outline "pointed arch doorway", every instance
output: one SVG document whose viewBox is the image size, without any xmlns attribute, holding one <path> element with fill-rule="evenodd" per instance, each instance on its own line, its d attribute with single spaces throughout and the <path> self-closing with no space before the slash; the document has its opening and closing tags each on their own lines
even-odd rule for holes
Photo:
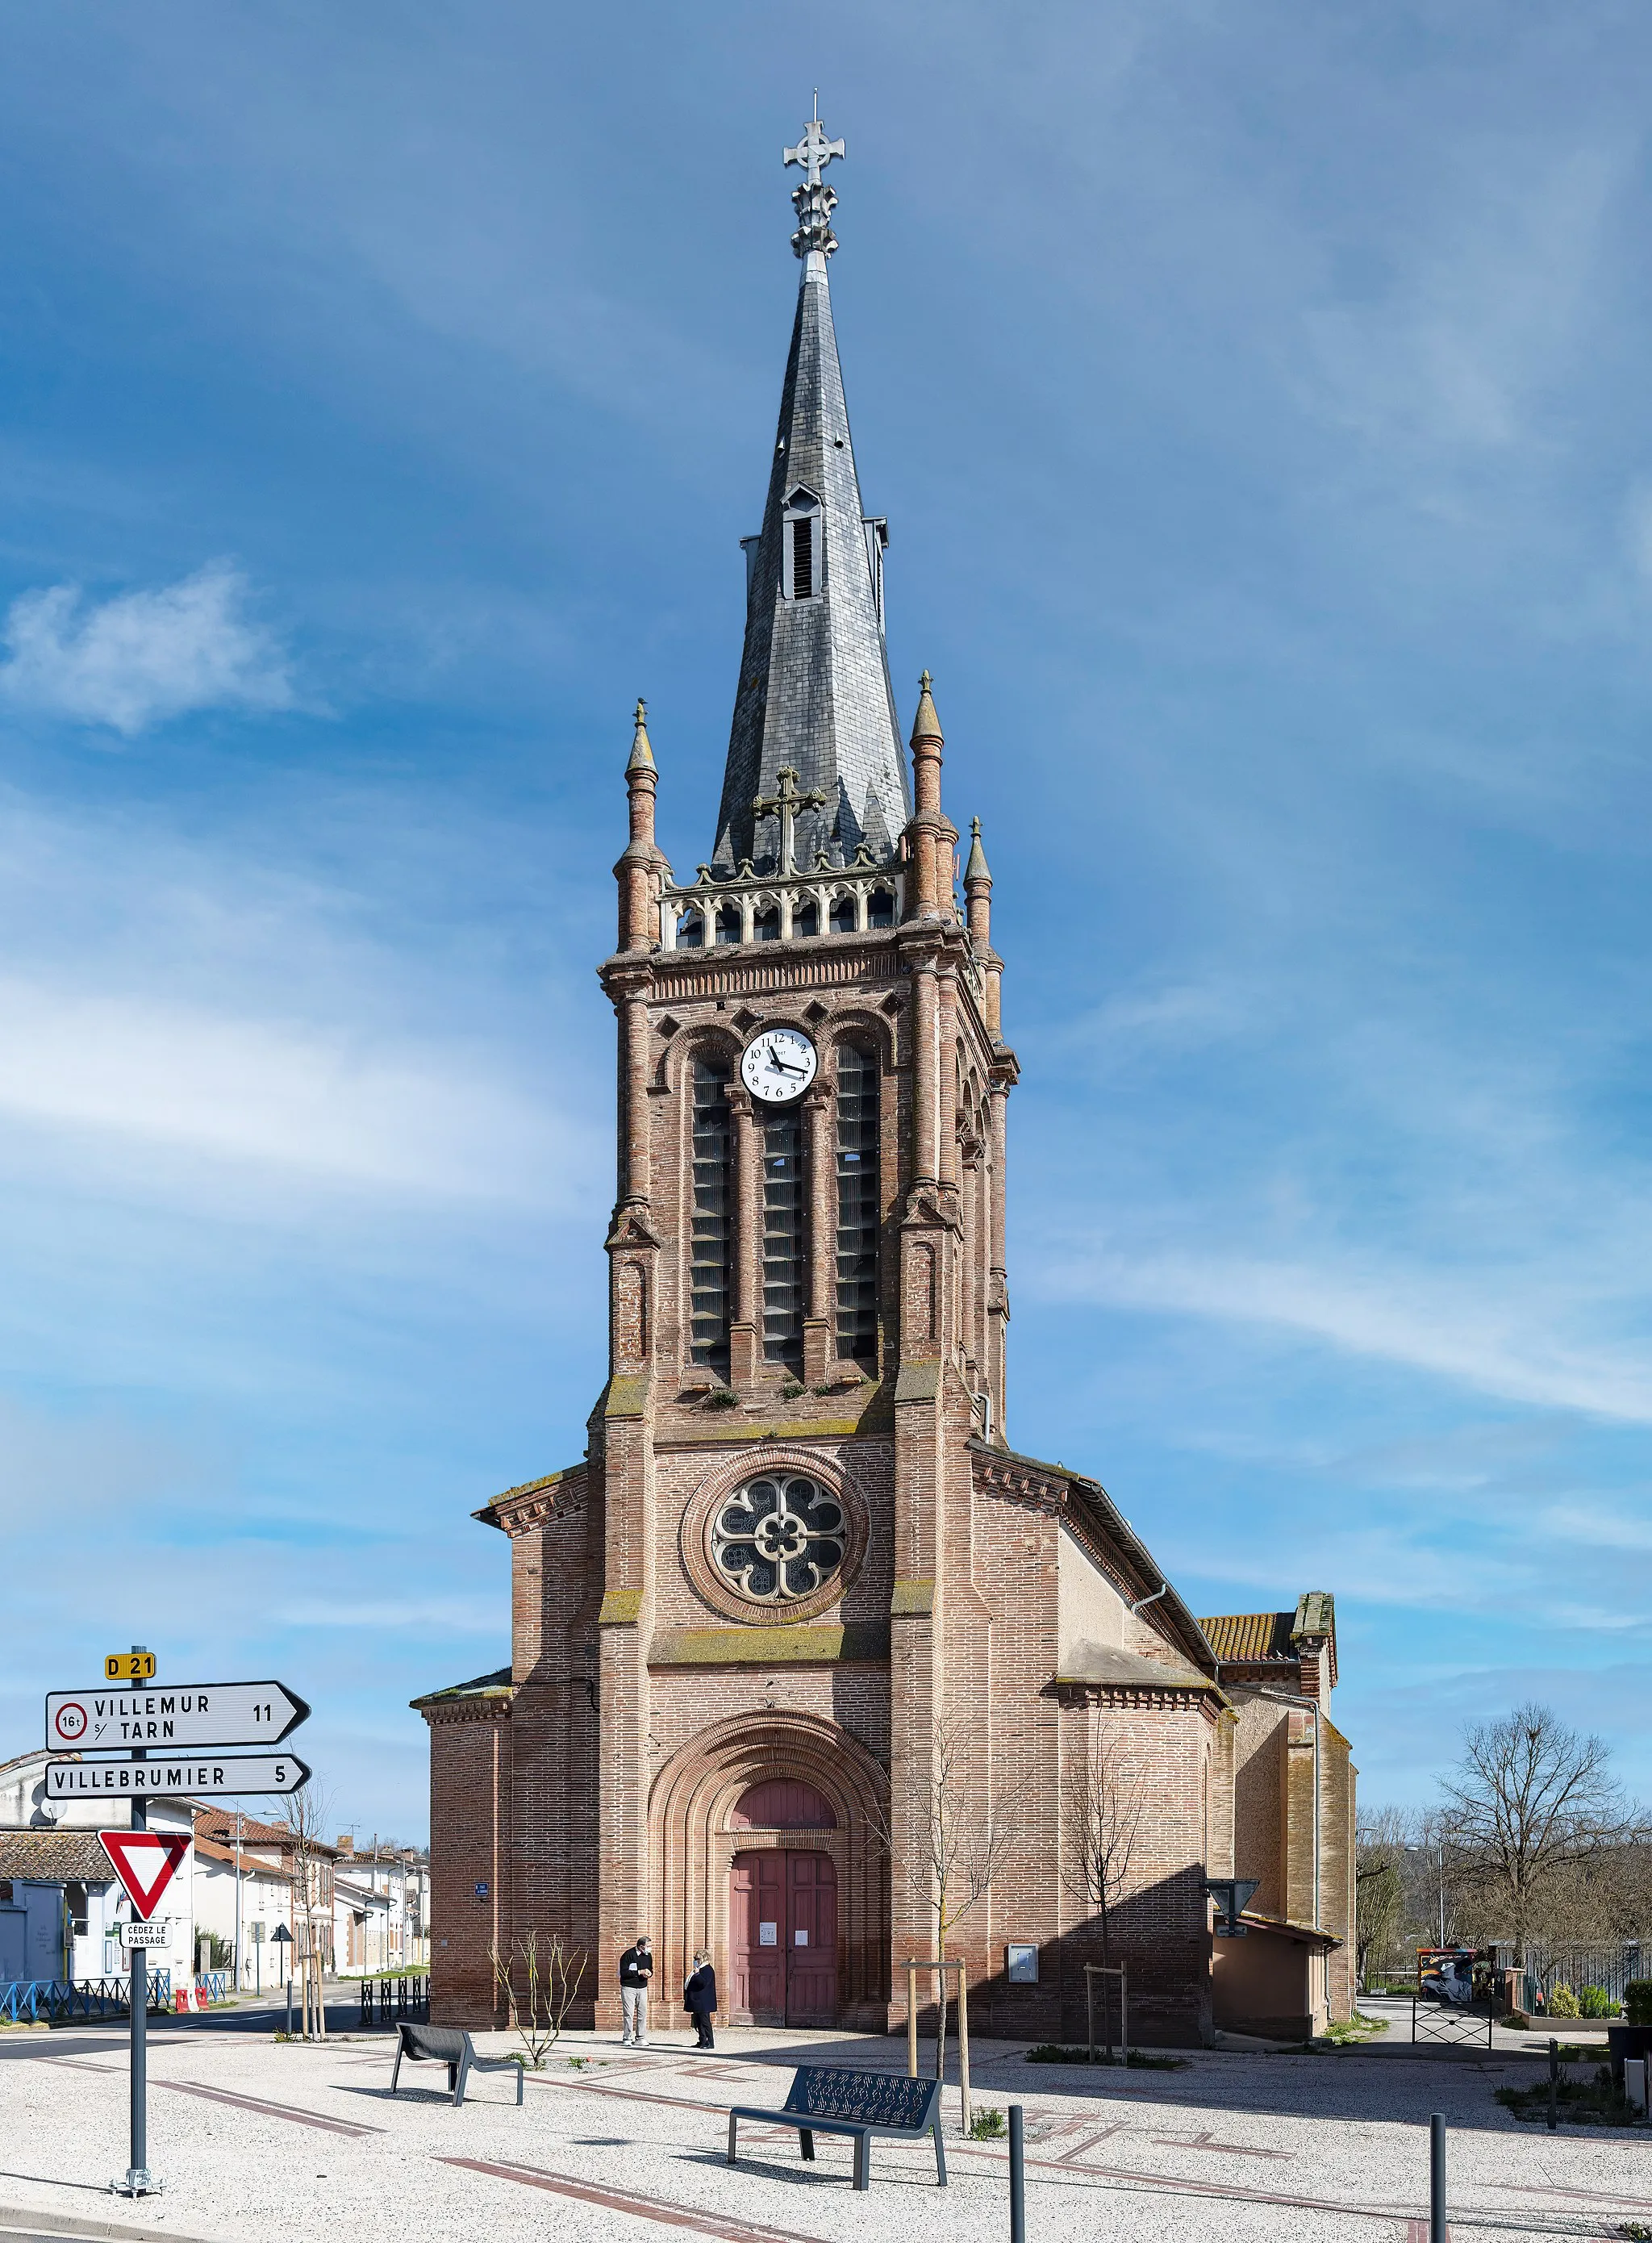
<svg viewBox="0 0 1652 2243">
<path fill-rule="evenodd" d="M 733 2017 L 766 2024 L 817 2026 L 836 2024 L 839 2011 L 837 1878 L 833 1856 L 819 1843 L 808 1844 L 804 1834 L 836 1831 L 837 1819 L 829 1802 L 809 1784 L 792 1779 L 774 1779 L 757 1784 L 742 1795 L 729 1816 L 733 1830 L 751 1832 L 755 1842 L 735 1852 L 730 1869 L 729 1928 Z"/>
</svg>

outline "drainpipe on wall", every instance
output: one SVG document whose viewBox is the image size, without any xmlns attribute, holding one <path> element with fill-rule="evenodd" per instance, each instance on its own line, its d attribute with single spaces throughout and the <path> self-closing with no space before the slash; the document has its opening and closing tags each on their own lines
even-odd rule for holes
<svg viewBox="0 0 1652 2243">
<path fill-rule="evenodd" d="M 1256 1695 L 1311 1712 L 1313 1721 L 1313 1802 L 1312 1822 L 1313 1920 L 1315 1931 L 1323 1930 L 1321 1918 L 1321 1807 L 1320 1707 L 1318 1700 L 1301 1694 L 1259 1687 Z M 1322 1993 L 1328 2002 L 1328 1980 L 1325 1956 L 1321 1950 L 1318 1957 Z"/>
</svg>

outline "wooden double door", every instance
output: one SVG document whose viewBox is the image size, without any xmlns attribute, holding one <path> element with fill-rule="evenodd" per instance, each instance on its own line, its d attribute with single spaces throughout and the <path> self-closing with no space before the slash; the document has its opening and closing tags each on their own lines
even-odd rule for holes
<svg viewBox="0 0 1652 2243">
<path fill-rule="evenodd" d="M 764 2024 L 830 2025 L 837 2017 L 837 1900 L 836 1870 L 831 1856 L 822 1850 L 787 1849 L 746 1851 L 735 1855 L 731 1873 L 730 1917 L 733 2015 Z"/>
</svg>

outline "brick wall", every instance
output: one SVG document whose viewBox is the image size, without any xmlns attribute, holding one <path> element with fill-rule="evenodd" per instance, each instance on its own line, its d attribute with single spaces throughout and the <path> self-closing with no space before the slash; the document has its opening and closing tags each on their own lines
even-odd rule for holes
<svg viewBox="0 0 1652 2243">
<path fill-rule="evenodd" d="M 495 1940 L 507 1945 L 510 1928 L 507 1883 L 510 1822 L 510 1714 L 505 1703 L 490 1700 L 487 1710 L 433 1711 L 429 1715 L 432 1794 L 431 1885 L 431 2012 L 433 2022 L 486 2027 L 494 2022 L 496 2002 L 489 1948 Z"/>
</svg>

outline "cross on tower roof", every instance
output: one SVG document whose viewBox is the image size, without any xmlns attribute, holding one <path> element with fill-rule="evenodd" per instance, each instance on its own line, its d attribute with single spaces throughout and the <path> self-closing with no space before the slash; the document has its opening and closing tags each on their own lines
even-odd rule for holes
<svg viewBox="0 0 1652 2243">
<path fill-rule="evenodd" d="M 777 775 L 777 794 L 771 798 L 758 797 L 751 805 L 755 817 L 777 816 L 780 821 L 779 872 L 782 877 L 796 872 L 794 852 L 794 821 L 798 810 L 824 807 L 829 798 L 820 791 L 799 792 L 797 789 L 798 772 L 793 766 L 782 766 Z"/>
<path fill-rule="evenodd" d="M 809 122 L 796 146 L 782 150 L 784 166 L 797 165 L 804 169 L 806 182 L 809 186 L 819 186 L 823 166 L 835 158 L 843 158 L 846 152 L 844 139 L 829 139 L 816 116 Z"/>
</svg>

